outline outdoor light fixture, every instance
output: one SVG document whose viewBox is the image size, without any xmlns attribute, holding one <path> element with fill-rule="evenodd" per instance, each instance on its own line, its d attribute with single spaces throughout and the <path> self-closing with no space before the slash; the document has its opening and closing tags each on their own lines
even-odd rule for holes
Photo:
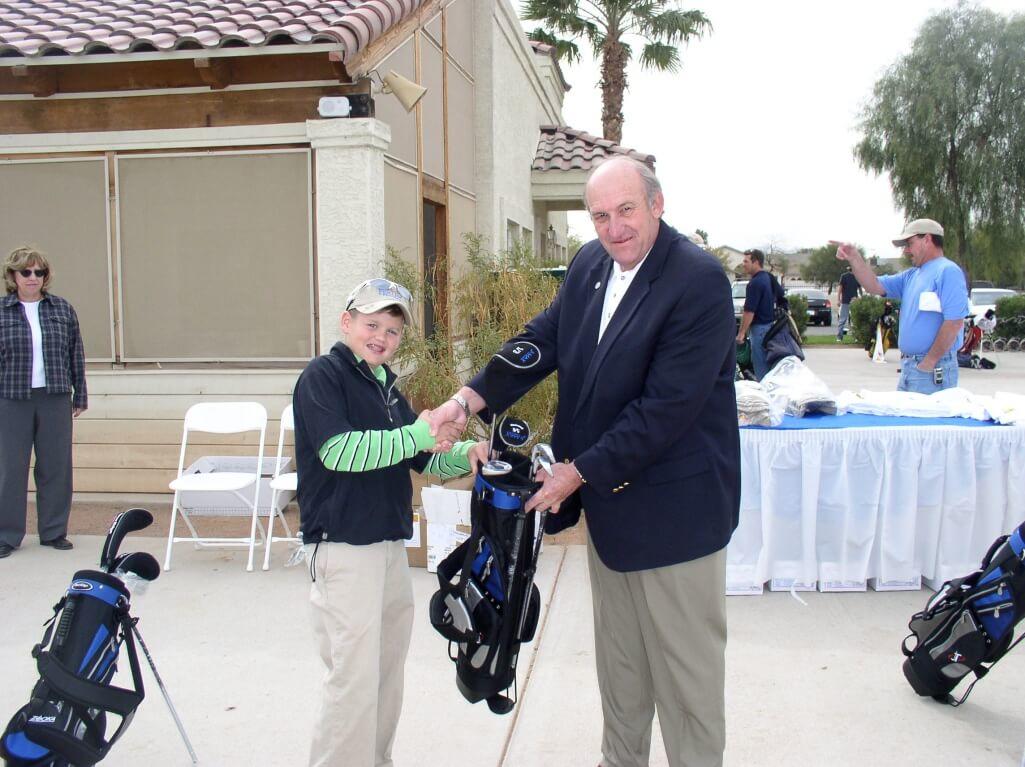
<svg viewBox="0 0 1025 767">
<path fill-rule="evenodd" d="M 373 102 L 369 94 L 363 93 L 358 93 L 345 96 L 327 96 L 319 98 L 318 107 L 318 114 L 324 118 L 347 118 L 374 117 Z"/>
<path fill-rule="evenodd" d="M 373 70 L 370 77 L 376 76 L 380 84 L 381 93 L 391 94 L 395 96 L 407 112 L 411 112 L 416 105 L 426 93 L 428 89 L 406 78 L 392 70 L 382 78 L 377 71 Z"/>
</svg>

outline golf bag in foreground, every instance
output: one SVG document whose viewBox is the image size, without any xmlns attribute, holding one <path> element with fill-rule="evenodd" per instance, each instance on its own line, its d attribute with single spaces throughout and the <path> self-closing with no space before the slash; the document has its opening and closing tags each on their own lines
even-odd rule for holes
<svg viewBox="0 0 1025 767">
<path fill-rule="evenodd" d="M 32 650 L 40 677 L 32 689 L 29 702 L 15 713 L 0 738 L 0 755 L 9 767 L 90 767 L 103 759 L 128 726 L 145 695 L 136 646 L 138 640 L 170 708 L 170 702 L 130 612 L 130 593 L 124 582 L 132 576 L 149 582 L 158 576 L 161 568 L 151 554 L 140 552 L 118 555 L 119 544 L 127 533 L 151 525 L 153 516 L 145 509 L 132 509 L 118 515 L 110 529 L 101 554 L 101 570 L 83 570 L 76 572 L 65 594 L 54 607 L 54 616 L 46 622 L 42 640 Z M 128 658 L 133 688 L 125 689 L 112 685 L 122 646 Z M 107 735 L 110 714 L 120 718 L 114 733 Z M 173 707 L 171 709 L 195 764 L 196 760 Z"/>
<path fill-rule="evenodd" d="M 1025 522 L 1009 536 L 1002 536 L 994 542 L 978 569 L 967 576 L 946 582 L 931 599 L 924 610 L 912 616 L 909 627 L 912 633 L 903 641 L 902 649 L 906 659 L 903 665 L 904 675 L 916 693 L 956 706 L 964 702 L 977 681 L 987 674 L 994 664 L 1022 639 L 1014 640 L 1014 628 L 1025 616 Z M 960 698 L 956 699 L 949 693 L 972 671 L 976 678 Z M 908 644 L 914 636 L 915 646 L 909 650 Z"/>
<path fill-rule="evenodd" d="M 540 613 L 540 594 L 533 582 L 543 531 L 544 513 L 538 525 L 534 511 L 526 512 L 523 507 L 539 485 L 534 482 L 531 464 L 523 455 L 507 449 L 500 457 L 505 473 L 491 476 L 486 465 L 476 479 L 471 502 L 471 530 L 470 537 L 437 566 L 440 588 L 430 602 L 430 619 L 435 629 L 450 642 L 449 655 L 456 665 L 457 687 L 470 703 L 486 700 L 491 711 L 500 715 L 511 711 L 517 698 L 506 693 L 516 685 L 516 668 L 520 644 L 532 640 Z M 452 655 L 453 644 L 458 650 Z"/>
</svg>

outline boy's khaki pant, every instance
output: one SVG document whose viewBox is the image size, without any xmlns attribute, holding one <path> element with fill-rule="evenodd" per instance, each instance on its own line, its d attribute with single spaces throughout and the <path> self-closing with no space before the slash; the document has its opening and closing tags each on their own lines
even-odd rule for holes
<svg viewBox="0 0 1025 767">
<path fill-rule="evenodd" d="M 320 543 L 310 568 L 315 576 L 310 595 L 312 624 L 319 651 L 326 668 L 314 728 L 309 764 L 313 767 L 392 767 L 391 753 L 402 704 L 404 666 L 410 642 L 413 614 L 412 585 L 403 541 L 389 541 L 359 546 L 342 543 Z M 306 552 L 312 559 L 314 546 L 309 545 Z"/>
</svg>

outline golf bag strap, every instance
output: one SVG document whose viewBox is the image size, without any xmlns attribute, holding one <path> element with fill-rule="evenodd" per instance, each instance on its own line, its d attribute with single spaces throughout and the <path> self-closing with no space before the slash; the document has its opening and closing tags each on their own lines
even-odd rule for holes
<svg viewBox="0 0 1025 767">
<path fill-rule="evenodd" d="M 70 670 L 49 652 L 41 651 L 37 657 L 37 667 L 43 681 L 52 689 L 70 701 L 91 708 L 100 708 L 123 717 L 134 711 L 144 698 L 144 687 L 132 630 L 135 621 L 125 612 L 121 612 L 118 619 L 129 660 L 135 690 L 128 690 L 110 685 L 99 684 L 82 678 Z"/>
<path fill-rule="evenodd" d="M 72 672 L 50 653 L 43 651 L 37 659 L 37 668 L 42 679 L 51 690 L 72 703 L 90 708 L 99 708 L 124 717 L 141 703 L 142 696 L 136 692 L 108 685 L 99 684 L 82 678 Z"/>
<path fill-rule="evenodd" d="M 44 633 L 40 642 L 34 646 L 31 652 L 33 658 L 38 658 L 44 647 L 49 647 L 56 618 L 67 602 L 67 596 L 65 595 L 53 606 L 54 614 L 44 624 Z"/>
</svg>

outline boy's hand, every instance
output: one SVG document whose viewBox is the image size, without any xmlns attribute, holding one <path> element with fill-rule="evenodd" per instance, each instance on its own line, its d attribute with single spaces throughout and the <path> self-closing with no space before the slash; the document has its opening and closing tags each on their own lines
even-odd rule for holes
<svg viewBox="0 0 1025 767">
<path fill-rule="evenodd" d="M 475 475 L 478 473 L 480 466 L 487 462 L 490 457 L 489 443 L 486 441 L 479 441 L 469 451 L 467 455 L 470 465 L 471 472 Z"/>
</svg>

